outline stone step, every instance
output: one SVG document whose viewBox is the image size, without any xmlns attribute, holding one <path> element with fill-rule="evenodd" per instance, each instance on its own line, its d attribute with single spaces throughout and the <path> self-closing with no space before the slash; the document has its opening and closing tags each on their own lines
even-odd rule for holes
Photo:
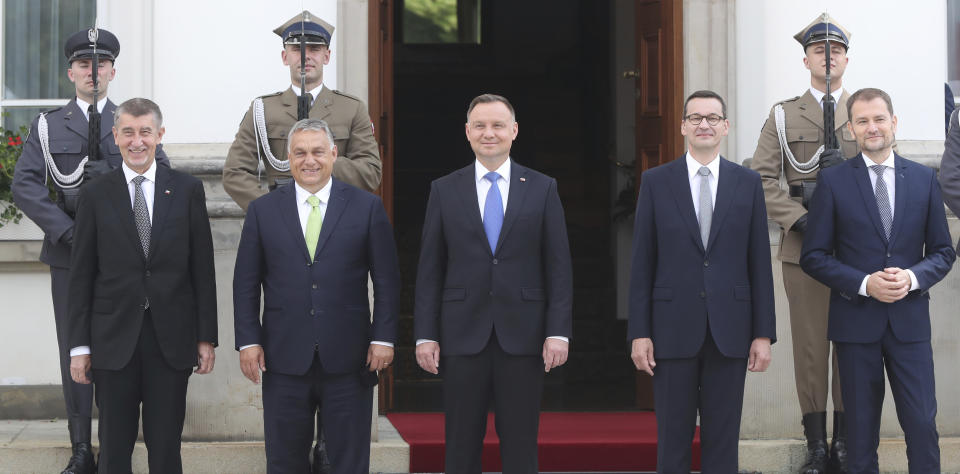
<svg viewBox="0 0 960 474">
<path fill-rule="evenodd" d="M 66 441 L 67 423 L 61 420 L 2 420 L 0 424 L 0 474 L 15 473 L 19 474 L 59 472 L 67 463 L 71 454 L 69 442 Z M 193 442 L 185 441 L 181 449 L 184 472 L 195 473 L 266 473 L 266 461 L 263 441 L 235 442 Z M 409 472 L 409 446 L 402 439 L 386 417 L 380 417 L 378 421 L 378 440 L 371 443 L 371 472 L 400 473 Z M 138 473 L 148 473 L 145 444 L 137 441 L 133 456 L 133 472 Z M 95 419 L 93 439 L 97 439 Z"/>
<path fill-rule="evenodd" d="M 165 144 L 164 149 L 170 159 L 173 168 L 190 174 L 200 179 L 203 183 L 207 201 L 208 214 L 212 217 L 242 217 L 244 214 L 242 210 L 230 197 L 223 188 L 222 181 L 222 173 L 224 161 L 230 144 Z"/>
</svg>

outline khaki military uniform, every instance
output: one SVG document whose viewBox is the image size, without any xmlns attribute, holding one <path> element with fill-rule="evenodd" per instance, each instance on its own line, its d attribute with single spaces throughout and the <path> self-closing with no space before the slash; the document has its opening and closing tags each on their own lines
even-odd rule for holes
<svg viewBox="0 0 960 474">
<path fill-rule="evenodd" d="M 330 127 L 338 153 L 332 175 L 342 181 L 372 192 L 378 188 L 381 180 L 381 163 L 371 121 L 365 104 L 357 98 L 324 86 L 311 107 L 308 117 L 325 120 Z M 234 141 L 229 150 L 223 170 L 223 185 L 228 194 L 245 210 L 254 199 L 266 193 L 276 177 L 289 178 L 290 172 L 280 172 L 271 166 L 263 150 L 258 150 L 251 104 L 241 123 Z M 280 160 L 287 160 L 287 134 L 297 119 L 297 97 L 291 88 L 284 91 L 262 97 L 269 147 L 274 156 Z M 262 159 L 264 168 L 262 181 L 258 176 L 258 164 Z"/>
<path fill-rule="evenodd" d="M 799 218 L 807 213 L 799 198 L 790 197 L 788 186 L 799 186 L 803 180 L 816 180 L 818 170 L 805 174 L 798 172 L 782 154 L 773 109 L 764 125 L 750 166 L 761 175 L 768 215 L 783 228 L 777 257 L 781 260 L 784 285 L 788 299 L 790 311 L 796 385 L 802 414 L 826 411 L 826 395 L 831 386 L 829 382 L 830 345 L 827 336 L 827 327 L 830 290 L 804 273 L 799 266 L 803 235 L 789 230 Z M 813 156 L 824 140 L 823 111 L 809 89 L 805 94 L 782 102 L 785 118 L 785 129 L 788 145 L 797 161 L 806 162 Z M 843 156 L 848 159 L 859 153 L 857 142 L 846 126 L 848 119 L 846 107 L 849 94 L 844 90 L 837 104 L 835 115 L 835 134 Z M 832 397 L 835 411 L 843 411 L 836 356 L 834 351 L 833 365 Z M 785 177 L 786 185 L 781 185 L 781 176 Z"/>
</svg>

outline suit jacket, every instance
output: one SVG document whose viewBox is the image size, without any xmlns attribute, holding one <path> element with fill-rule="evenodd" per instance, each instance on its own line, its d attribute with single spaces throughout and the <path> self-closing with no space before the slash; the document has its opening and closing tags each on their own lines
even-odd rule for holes
<svg viewBox="0 0 960 474">
<path fill-rule="evenodd" d="M 761 177 L 757 173 L 721 158 L 714 210 L 707 247 L 703 246 L 689 181 L 686 159 L 682 158 L 643 172 L 635 217 L 628 329 L 628 339 L 652 338 L 657 358 L 689 358 L 697 354 L 703 344 L 708 323 L 717 347 L 727 357 L 746 358 L 753 339 L 765 336 L 776 342 L 775 314 L 770 247 Z"/>
<path fill-rule="evenodd" d="M 323 87 L 311 108 L 308 117 L 325 120 L 331 128 L 339 159 L 335 162 L 333 174 L 337 179 L 372 192 L 378 188 L 381 178 L 381 163 L 372 123 L 365 105 L 360 99 L 342 92 Z M 258 150 L 258 143 L 254 130 L 252 103 L 240 125 L 234 141 L 228 152 L 223 171 L 223 183 L 225 189 L 241 208 L 246 210 L 251 201 L 268 192 L 268 187 L 260 184 L 258 166 L 262 158 L 267 184 L 272 184 L 275 177 L 291 177 L 290 172 L 279 172 L 271 166 L 262 150 Z M 277 159 L 286 160 L 287 150 L 287 134 L 297 119 L 297 97 L 290 87 L 283 91 L 263 96 L 265 121 L 270 149 Z"/>
<path fill-rule="evenodd" d="M 769 216 L 782 227 L 778 258 L 785 262 L 798 264 L 804 235 L 789 231 L 795 222 L 807 212 L 803 207 L 799 198 L 791 198 L 787 189 L 781 188 L 780 179 L 783 174 L 788 185 L 799 185 L 802 180 L 816 180 L 818 170 L 804 175 L 796 171 L 783 156 L 776 128 L 773 106 L 763 126 L 750 166 L 761 175 Z M 798 161 L 805 162 L 811 158 L 824 141 L 823 109 L 808 89 L 803 95 L 781 102 L 785 116 L 785 130 L 788 146 Z M 857 142 L 845 125 L 848 121 L 846 104 L 850 95 L 845 89 L 837 102 L 834 133 L 844 157 L 851 157 L 860 151 Z"/>
<path fill-rule="evenodd" d="M 144 318 L 144 304 L 148 301 L 156 336 L 165 359 L 174 369 L 187 369 L 197 364 L 197 342 L 204 341 L 217 344 L 217 317 L 213 246 L 203 186 L 200 180 L 180 172 L 157 166 L 149 255 L 145 260 L 136 226 L 128 186 L 121 168 L 82 186 L 77 216 L 69 285 L 69 347 L 91 346 L 92 368 L 117 370 L 125 366 L 135 350 Z"/>
<path fill-rule="evenodd" d="M 396 343 L 399 284 L 398 263 L 392 228 L 379 197 L 332 178 L 331 193 L 322 224 L 314 260 L 310 259 L 298 214 L 295 189 L 292 183 L 253 201 L 248 209 L 240 240 L 234 275 L 234 312 L 236 348 L 252 344 L 262 345 L 269 371 L 292 375 L 303 375 L 310 369 L 316 350 L 325 371 L 336 373 L 359 371 L 365 366 L 368 347 L 372 340 Z M 374 287 L 374 303 L 372 324 L 368 295 L 368 271 Z M 263 312 L 261 321 L 260 302 L 261 289 L 263 294 Z"/>
<path fill-rule="evenodd" d="M 39 260 L 53 267 L 68 268 L 70 261 L 70 246 L 60 239 L 74 227 L 74 220 L 51 200 L 47 182 L 47 169 L 42 153 L 38 130 L 39 116 L 33 120 L 21 154 L 16 165 L 12 189 L 16 205 L 45 232 L 45 236 Z M 68 174 L 76 170 L 81 160 L 89 155 L 88 138 L 88 122 L 74 98 L 64 106 L 48 111 L 46 117 L 48 125 L 49 149 L 55 163 L 62 172 Z M 118 168 L 123 161 L 112 135 L 116 106 L 108 98 L 101 114 L 100 153 L 101 159 L 107 160 L 112 168 Z M 167 167 L 171 166 L 161 146 L 157 145 L 156 158 L 158 164 Z"/>
<path fill-rule="evenodd" d="M 516 355 L 540 355 L 546 336 L 570 337 L 572 332 L 572 271 L 564 214 L 554 179 L 511 161 L 509 191 L 503 223 L 495 251 L 491 251 L 482 222 L 477 197 L 474 163 L 432 182 L 424 223 L 415 294 L 415 338 L 439 341 L 442 355 L 470 355 L 478 353 L 485 347 L 493 330 L 504 352 Z"/>
<path fill-rule="evenodd" d="M 820 173 L 817 189 L 811 203 L 801 262 L 804 271 L 831 289 L 828 337 L 837 342 L 867 343 L 879 341 L 889 324 L 899 341 L 908 342 L 930 340 L 929 289 L 944 277 L 951 268 L 956 256 L 948 229 L 939 186 L 932 169 L 895 155 L 895 204 L 890 239 L 886 238 L 867 168 L 861 155 Z M 912 270 L 918 280 L 919 291 L 912 291 L 904 299 L 889 304 L 857 294 L 866 275 L 888 267 L 896 267 Z"/>
<path fill-rule="evenodd" d="M 946 134 L 942 159 L 939 170 L 939 183 L 942 189 L 944 201 L 955 215 L 960 215 L 960 125 L 958 125 L 958 115 L 960 108 L 952 112 L 949 121 L 949 128 Z"/>
</svg>

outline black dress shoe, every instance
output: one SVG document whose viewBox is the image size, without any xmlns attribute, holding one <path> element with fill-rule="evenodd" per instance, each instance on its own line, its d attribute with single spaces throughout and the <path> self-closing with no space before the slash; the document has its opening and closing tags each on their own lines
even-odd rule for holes
<svg viewBox="0 0 960 474">
<path fill-rule="evenodd" d="M 311 465 L 311 474 L 332 474 L 332 467 L 326 452 L 325 445 L 322 441 L 315 444 L 312 453 L 313 453 Z"/>
<path fill-rule="evenodd" d="M 844 413 L 835 411 L 834 413 L 833 436 L 830 448 L 830 458 L 828 468 L 829 474 L 847 474 L 847 465 L 846 430 Z"/>
<path fill-rule="evenodd" d="M 817 412 L 804 415 L 803 419 L 804 433 L 807 440 L 807 456 L 806 461 L 798 471 L 802 474 L 826 474 L 828 461 L 828 449 L 826 441 L 826 412 Z"/>
<path fill-rule="evenodd" d="M 96 474 L 97 469 L 90 443 L 75 443 L 73 446 L 73 453 L 66 467 L 61 474 Z"/>
</svg>

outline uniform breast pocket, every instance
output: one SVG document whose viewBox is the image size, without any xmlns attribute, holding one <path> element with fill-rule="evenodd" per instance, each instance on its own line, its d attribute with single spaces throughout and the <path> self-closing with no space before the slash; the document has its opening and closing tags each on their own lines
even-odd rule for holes
<svg viewBox="0 0 960 474">
<path fill-rule="evenodd" d="M 820 145 L 821 141 L 820 130 L 817 128 L 787 128 L 786 133 L 789 146 L 796 159 L 803 161 L 810 159 Z"/>
</svg>

